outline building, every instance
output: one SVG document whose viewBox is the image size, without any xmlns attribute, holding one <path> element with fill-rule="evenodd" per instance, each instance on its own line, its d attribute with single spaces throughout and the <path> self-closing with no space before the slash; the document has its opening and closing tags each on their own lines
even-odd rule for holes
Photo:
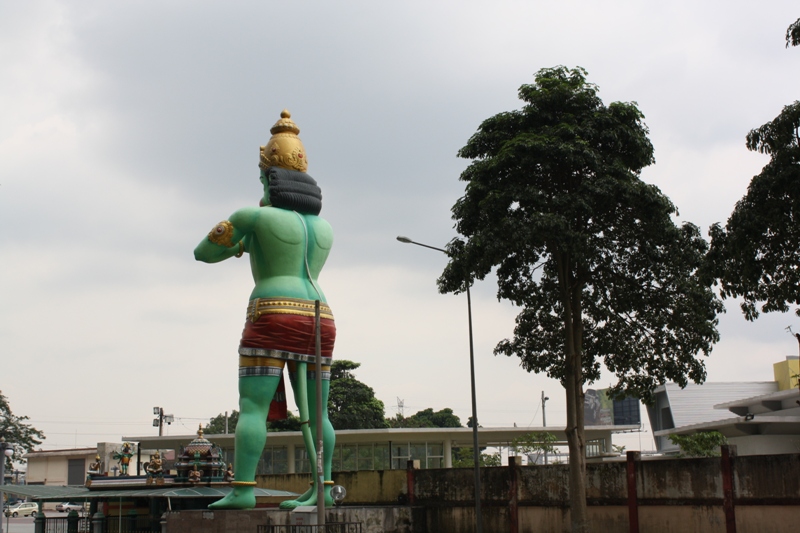
<svg viewBox="0 0 800 533">
<path fill-rule="evenodd" d="M 336 430 L 336 444 L 332 465 L 333 471 L 341 472 L 346 471 L 405 469 L 409 460 L 419 460 L 421 468 L 452 468 L 452 451 L 456 448 L 472 448 L 472 429 L 465 427 L 452 428 L 387 428 L 363 430 Z M 310 468 L 301 431 L 287 432 L 270 432 L 257 471 L 258 475 L 304 473 Z M 530 428 L 479 428 L 479 447 L 508 447 L 515 438 L 534 432 L 551 432 L 557 437 L 556 445 L 565 445 L 566 439 L 564 428 L 548 427 Z M 640 425 L 605 425 L 586 427 L 587 455 L 590 459 L 603 457 L 612 453 L 612 434 L 640 429 Z M 179 435 L 175 436 L 125 436 L 125 441 L 138 442 L 142 448 L 165 450 L 177 450 L 192 436 Z M 226 462 L 233 462 L 234 452 L 234 434 L 205 435 L 222 448 Z"/>
<path fill-rule="evenodd" d="M 668 440 L 670 434 L 688 435 L 700 432 L 717 431 L 727 437 L 729 444 L 737 445 L 739 455 L 779 454 L 800 452 L 800 390 L 798 386 L 798 356 L 788 356 L 785 360 L 773 365 L 774 381 L 766 382 L 743 382 L 691 384 L 682 389 L 674 383 L 668 383 L 655 389 L 655 403 L 647 408 L 658 452 L 675 455 L 680 449 Z"/>
</svg>

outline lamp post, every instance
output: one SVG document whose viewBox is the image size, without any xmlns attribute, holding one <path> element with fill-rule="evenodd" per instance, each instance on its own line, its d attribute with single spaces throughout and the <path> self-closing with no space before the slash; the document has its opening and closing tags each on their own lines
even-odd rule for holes
<svg viewBox="0 0 800 533">
<path fill-rule="evenodd" d="M 542 419 L 543 427 L 547 427 L 546 424 L 546 413 L 545 409 L 546 401 L 549 400 L 549 397 L 546 397 L 544 391 L 542 391 L 541 396 L 542 415 Z M 546 449 L 544 455 L 544 464 L 548 464 L 548 454 Z"/>
<path fill-rule="evenodd" d="M 0 439 L 0 462 L 0 505 L 2 505 L 4 500 L 4 494 L 1 486 L 5 484 L 5 468 L 6 458 L 12 456 L 14 451 L 14 444 L 5 442 L 5 441 L 1 436 Z M 3 533 L 2 520 L 0 518 L 0 533 Z"/>
<path fill-rule="evenodd" d="M 468 282 L 465 279 L 465 290 L 467 297 L 469 342 L 470 354 L 470 377 L 471 393 L 473 436 L 475 500 L 475 513 L 476 525 L 475 529 L 476 533 L 482 533 L 481 499 L 480 498 L 481 493 L 480 470 L 480 451 L 478 445 L 478 423 L 476 403 L 475 372 L 474 357 L 471 298 Z M 447 254 L 446 250 L 436 247 L 416 242 L 404 236 L 397 236 L 397 240 L 403 243 L 413 244 L 441 252 Z"/>
</svg>

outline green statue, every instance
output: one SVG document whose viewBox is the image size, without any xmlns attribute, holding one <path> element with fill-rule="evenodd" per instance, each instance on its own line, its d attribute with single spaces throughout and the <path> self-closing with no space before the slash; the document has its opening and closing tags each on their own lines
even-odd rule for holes
<svg viewBox="0 0 800 533">
<path fill-rule="evenodd" d="M 322 379 L 323 462 L 326 506 L 331 506 L 331 461 L 336 437 L 327 413 L 331 362 L 335 337 L 334 318 L 317 280 L 331 249 L 334 235 L 328 222 L 318 216 L 321 209 L 321 192 L 314 179 L 306 173 L 307 163 L 306 152 L 298 136 L 299 130 L 288 111 L 284 110 L 279 121 L 271 128 L 272 137 L 261 150 L 259 167 L 264 194 L 259 207 L 247 207 L 234 212 L 228 220 L 219 223 L 195 249 L 195 259 L 211 264 L 248 253 L 255 286 L 250 296 L 245 325 L 239 348 L 239 379 L 240 413 L 235 435 L 235 476 L 232 493 L 208 507 L 215 509 L 246 509 L 255 507 L 255 472 L 267 439 L 266 420 L 285 415 L 285 397 L 283 393 L 283 367 L 287 365 L 296 403 L 299 409 L 304 438 L 314 481 L 313 486 L 297 499 L 283 502 L 281 508 L 289 509 L 302 505 L 316 505 L 318 476 L 315 445 L 311 435 L 316 433 L 316 379 Z M 320 300 L 322 376 L 315 376 L 315 300 Z"/>
</svg>

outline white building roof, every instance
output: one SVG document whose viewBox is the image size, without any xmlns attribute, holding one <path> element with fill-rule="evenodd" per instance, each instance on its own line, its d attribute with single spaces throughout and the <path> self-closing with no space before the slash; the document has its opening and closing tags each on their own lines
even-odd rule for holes
<svg viewBox="0 0 800 533">
<path fill-rule="evenodd" d="M 683 390 L 676 383 L 667 383 L 657 388 L 655 392 L 666 392 L 675 428 L 734 418 L 736 414 L 718 410 L 714 406 L 756 396 L 769 394 L 777 391 L 777 382 L 708 382 L 700 385 L 696 384 L 688 384 Z"/>
</svg>

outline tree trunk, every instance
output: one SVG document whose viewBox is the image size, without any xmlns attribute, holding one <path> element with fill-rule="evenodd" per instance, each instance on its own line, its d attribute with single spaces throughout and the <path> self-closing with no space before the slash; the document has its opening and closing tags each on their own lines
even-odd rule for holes
<svg viewBox="0 0 800 533">
<path fill-rule="evenodd" d="M 565 254 L 558 254 L 559 275 L 564 313 L 565 339 L 565 377 L 564 384 L 566 392 L 567 414 L 566 434 L 569 451 L 569 487 L 571 531 L 575 533 L 586 533 L 590 531 L 588 520 L 586 500 L 585 471 L 584 398 L 582 368 L 582 353 L 581 286 L 571 274 L 569 257 Z"/>
</svg>

